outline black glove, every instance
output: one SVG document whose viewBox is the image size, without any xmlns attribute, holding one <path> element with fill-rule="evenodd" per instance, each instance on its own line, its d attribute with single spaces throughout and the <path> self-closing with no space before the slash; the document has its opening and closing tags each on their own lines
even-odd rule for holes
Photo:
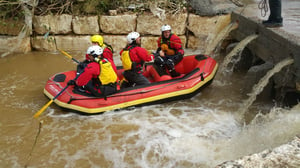
<svg viewBox="0 0 300 168">
<path fill-rule="evenodd" d="M 76 84 L 75 80 L 72 80 L 68 81 L 67 85 L 76 85 Z"/>
<path fill-rule="evenodd" d="M 81 61 L 78 65 L 79 68 L 84 69 L 86 65 L 85 64 L 87 63 L 82 62 Z"/>
<path fill-rule="evenodd" d="M 156 53 L 159 53 L 161 51 L 161 47 L 159 47 L 158 49 L 157 47 Z"/>
<path fill-rule="evenodd" d="M 154 57 L 155 58 L 159 56 L 160 56 L 160 54 L 156 52 L 157 53 L 153 53 Z"/>
<path fill-rule="evenodd" d="M 183 59 L 183 55 L 179 52 L 177 54 L 173 55 L 173 61 L 178 62 L 182 60 Z"/>
<path fill-rule="evenodd" d="M 87 65 L 87 63 L 85 62 L 80 62 L 77 66 L 77 71 L 78 73 L 82 73 Z"/>
</svg>

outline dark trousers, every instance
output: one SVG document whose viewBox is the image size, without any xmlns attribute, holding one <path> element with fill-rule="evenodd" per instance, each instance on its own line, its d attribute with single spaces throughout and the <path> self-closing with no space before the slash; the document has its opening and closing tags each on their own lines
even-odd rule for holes
<svg viewBox="0 0 300 168">
<path fill-rule="evenodd" d="M 283 17 L 282 19 L 281 13 L 282 9 L 281 0 L 269 0 L 270 14 L 270 15 L 268 20 L 270 21 L 282 23 Z"/>
<path fill-rule="evenodd" d="M 159 56 L 155 58 L 154 63 L 155 64 L 158 66 L 163 67 L 165 67 L 170 71 L 174 70 L 175 65 L 179 63 L 183 58 L 184 57 L 180 54 L 176 54 L 178 55 L 169 56 L 165 56 L 163 57 Z"/>
<path fill-rule="evenodd" d="M 112 94 L 117 92 L 117 86 L 116 82 L 115 84 L 102 85 L 98 83 L 100 82 L 95 82 L 95 80 L 90 80 L 86 86 L 85 84 L 85 90 L 92 94 L 93 96 L 100 97 L 104 96 L 105 97 Z"/>
<path fill-rule="evenodd" d="M 136 72 L 132 70 L 128 70 L 123 72 L 123 75 L 128 82 L 128 83 L 123 85 L 122 88 L 125 87 L 130 87 L 139 85 L 150 84 L 150 81 L 141 73 Z"/>
</svg>

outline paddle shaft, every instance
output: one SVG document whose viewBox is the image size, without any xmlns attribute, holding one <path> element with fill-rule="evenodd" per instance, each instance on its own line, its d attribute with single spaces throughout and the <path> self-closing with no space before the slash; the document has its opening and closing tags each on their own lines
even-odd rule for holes
<svg viewBox="0 0 300 168">
<path fill-rule="evenodd" d="M 68 85 L 62 89 L 59 93 L 46 104 L 36 113 L 35 112 L 34 118 L 36 118 L 44 111 L 52 104 L 52 101 L 53 103 L 55 99 L 59 96 L 67 89 L 69 85 Z M 72 80 L 75 80 L 79 77 L 81 73 L 77 74 L 77 76 Z"/>
<path fill-rule="evenodd" d="M 67 89 L 69 85 L 68 84 L 65 88 L 64 87 L 62 91 L 61 91 L 52 99 L 39 110 L 34 116 L 34 118 L 36 118 L 44 111 L 53 103 L 55 99 L 59 96 Z"/>
</svg>

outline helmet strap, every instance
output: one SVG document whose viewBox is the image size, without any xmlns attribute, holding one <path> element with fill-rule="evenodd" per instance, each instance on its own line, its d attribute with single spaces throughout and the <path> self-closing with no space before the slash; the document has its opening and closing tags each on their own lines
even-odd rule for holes
<svg viewBox="0 0 300 168">
<path fill-rule="evenodd" d="M 131 44 L 132 45 L 137 45 L 136 40 L 133 40 Z"/>
</svg>

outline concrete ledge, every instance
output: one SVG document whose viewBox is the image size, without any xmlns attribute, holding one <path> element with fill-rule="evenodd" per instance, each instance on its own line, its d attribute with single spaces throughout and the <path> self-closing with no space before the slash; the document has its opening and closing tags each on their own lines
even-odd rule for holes
<svg viewBox="0 0 300 168">
<path fill-rule="evenodd" d="M 275 75 L 279 76 L 292 75 L 291 81 L 276 81 L 279 83 L 278 87 L 282 87 L 291 86 L 295 89 L 295 85 L 296 81 L 300 81 L 300 41 L 299 37 L 290 34 L 282 29 L 274 28 L 272 29 L 264 27 L 260 22 L 262 22 L 256 18 L 252 18 L 233 12 L 231 18 L 232 22 L 239 22 L 239 27 L 233 31 L 230 34 L 233 39 L 240 41 L 249 36 L 253 34 L 259 34 L 258 38 L 254 40 L 246 46 L 257 56 L 266 62 L 270 62 L 275 65 L 282 60 L 288 57 L 294 58 L 294 64 L 290 66 L 290 68 L 284 71 L 284 70 Z"/>
</svg>

